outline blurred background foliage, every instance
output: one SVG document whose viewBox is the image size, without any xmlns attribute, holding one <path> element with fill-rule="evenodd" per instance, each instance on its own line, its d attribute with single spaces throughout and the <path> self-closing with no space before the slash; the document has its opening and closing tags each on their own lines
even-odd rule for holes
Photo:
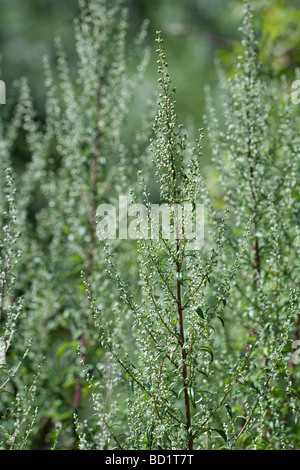
<svg viewBox="0 0 300 470">
<path fill-rule="evenodd" d="M 151 59 L 143 82 L 136 91 L 135 100 L 131 108 L 127 139 L 131 139 L 142 124 L 142 116 L 147 110 L 147 102 L 155 97 L 157 86 L 157 59 L 155 38 L 157 29 L 162 31 L 165 44 L 165 50 L 173 83 L 176 88 L 177 110 L 179 120 L 192 131 L 204 126 L 202 117 L 205 112 L 205 85 L 209 84 L 214 97 L 218 100 L 218 78 L 216 68 L 216 60 L 220 61 L 227 74 L 232 74 L 236 66 L 236 58 L 241 51 L 239 27 L 243 16 L 243 0 L 123 0 L 129 11 L 129 43 L 144 20 L 149 20 L 148 44 L 151 50 Z M 1 106 L 1 113 L 9 114 L 17 98 L 17 80 L 24 76 L 28 79 L 38 117 L 43 122 L 46 91 L 44 84 L 43 55 L 49 56 L 55 69 L 55 37 L 60 36 L 70 63 L 70 67 L 76 78 L 77 62 L 75 47 L 73 20 L 77 17 L 78 11 L 77 0 L 0 0 L 0 53 L 1 57 L 0 78 L 6 82 L 8 106 Z M 260 36 L 261 50 L 261 59 L 264 65 L 263 73 L 268 75 L 270 80 L 285 74 L 291 83 L 295 78 L 295 68 L 300 67 L 300 0 L 253 0 L 257 14 L 257 30 Z M 30 156 L 21 132 L 14 149 L 15 164 L 21 169 Z M 204 152 L 204 169 L 208 175 L 208 185 L 214 185 L 215 179 L 209 164 L 210 158 L 209 152 Z M 70 340 L 58 350 L 58 356 L 63 356 L 64 348 L 72 349 L 74 346 Z M 63 380 L 67 388 L 69 369 L 66 369 L 66 376 Z M 51 339 L 55 345 L 56 337 Z M 39 203 L 35 202 L 37 208 Z"/>
<path fill-rule="evenodd" d="M 237 57 L 241 51 L 241 34 L 239 30 L 243 14 L 243 0 L 123 0 L 129 11 L 129 22 L 128 41 L 129 47 L 143 21 L 149 20 L 147 41 L 151 51 L 150 62 L 142 84 L 137 88 L 126 124 L 126 144 L 134 141 L 137 132 L 142 131 L 144 116 L 149 115 L 149 101 L 156 102 L 157 82 L 156 30 L 162 30 L 170 73 L 176 92 L 177 113 L 180 121 L 186 126 L 191 138 L 197 138 L 199 128 L 204 127 L 202 116 L 205 112 L 205 87 L 208 83 L 216 105 L 222 105 L 218 93 L 219 88 L 216 62 L 220 63 L 227 74 L 234 73 Z M 48 55 L 55 71 L 56 63 L 55 37 L 60 37 L 67 55 L 70 68 L 76 80 L 77 64 L 77 56 L 75 48 L 74 21 L 78 14 L 78 0 L 1 0 L 0 5 L 1 26 L 0 31 L 0 79 L 5 81 L 7 88 L 7 106 L 1 106 L 1 113 L 10 115 L 18 96 L 17 80 L 24 76 L 28 79 L 38 119 L 43 121 L 45 114 L 45 105 L 46 89 L 44 85 L 43 56 Z M 282 74 L 286 75 L 290 83 L 295 79 L 295 68 L 300 67 L 300 0 L 253 0 L 261 51 L 264 77 L 271 80 L 279 78 Z M 215 171 L 211 164 L 211 153 L 204 137 L 203 146 L 202 170 L 211 192 L 217 192 Z M 22 171 L 24 164 L 31 158 L 21 131 L 14 147 L 14 158 L 15 169 Z M 36 200 L 37 208 L 40 203 Z"/>
<path fill-rule="evenodd" d="M 147 97 L 152 98 L 156 83 L 155 31 L 162 30 L 165 41 L 165 48 L 174 84 L 177 89 L 177 109 L 180 119 L 184 122 L 192 121 L 200 128 L 204 102 L 204 85 L 208 83 L 214 88 L 216 82 L 215 59 L 219 58 L 224 66 L 229 70 L 234 66 L 234 58 L 240 47 L 240 34 L 238 29 L 241 21 L 244 0 L 123 0 L 129 9 L 130 33 L 133 37 L 140 24 L 146 19 L 150 20 L 148 41 L 152 51 L 151 60 L 143 86 L 137 92 L 137 98 L 132 115 L 133 119 L 139 116 Z M 28 78 L 39 115 L 42 119 L 45 93 L 42 60 L 44 54 L 53 59 L 55 54 L 54 40 L 56 36 L 61 37 L 72 69 L 76 69 L 76 57 L 74 42 L 73 20 L 77 14 L 77 0 L 1 0 L 0 7 L 1 29 L 0 28 L 1 77 L 7 84 L 8 99 L 14 98 L 14 81 L 22 76 Z M 299 23 L 300 17 L 299 0 L 254 0 L 263 48 L 263 61 L 270 75 L 286 73 L 291 80 L 294 75 L 294 69 L 300 65 L 300 32 Z"/>
</svg>

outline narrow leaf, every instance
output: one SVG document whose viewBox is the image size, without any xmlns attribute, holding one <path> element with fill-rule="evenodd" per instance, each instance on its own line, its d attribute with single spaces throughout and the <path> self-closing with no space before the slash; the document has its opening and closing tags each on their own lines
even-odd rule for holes
<svg viewBox="0 0 300 470">
<path fill-rule="evenodd" d="M 227 403 L 224 404 L 224 405 L 227 410 L 228 413 L 231 419 L 233 418 L 233 415 L 232 410 L 229 404 Z"/>
<path fill-rule="evenodd" d="M 199 306 L 196 310 L 197 314 L 203 319 L 204 319 L 204 315 L 202 310 Z"/>
<path fill-rule="evenodd" d="M 223 430 L 214 428 L 211 428 L 211 431 L 215 431 L 223 438 L 225 442 L 227 442 L 227 438 L 226 434 Z"/>
<path fill-rule="evenodd" d="M 205 351 L 209 353 L 211 357 L 211 363 L 213 362 L 214 358 L 213 353 L 211 349 L 212 348 L 206 347 L 202 347 L 199 349 Z"/>
</svg>

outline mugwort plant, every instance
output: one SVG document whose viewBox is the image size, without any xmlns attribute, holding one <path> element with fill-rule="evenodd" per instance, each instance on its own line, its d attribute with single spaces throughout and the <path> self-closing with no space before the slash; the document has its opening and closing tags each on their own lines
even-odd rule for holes
<svg viewBox="0 0 300 470">
<path fill-rule="evenodd" d="M 147 24 L 143 24 L 132 47 L 127 45 L 128 13 L 121 0 L 79 0 L 79 16 L 74 25 L 78 62 L 76 70 L 71 70 L 60 39 L 56 40 L 57 55 L 55 63 L 44 58 L 46 91 L 45 120 L 39 123 L 26 79 L 19 80 L 20 98 L 11 123 L 0 122 L 0 219 L 1 223 L 0 252 L 0 449 L 161 450 L 282 450 L 299 448 L 299 285 L 300 269 L 299 195 L 300 155 L 298 91 L 299 71 L 292 87 L 285 77 L 270 80 L 265 73 L 250 4 L 247 0 L 242 28 L 242 50 L 233 73 L 228 74 L 218 65 L 220 100 L 205 89 L 207 106 L 197 140 L 191 140 L 176 114 L 176 91 L 171 80 L 161 32 L 157 32 L 158 96 L 153 120 L 150 112 L 134 136 L 128 137 L 126 122 L 132 100 L 148 63 L 149 52 L 145 45 Z M 27 148 L 28 161 L 19 172 L 13 166 L 16 142 Z M 213 174 L 208 182 L 203 172 L 203 153 L 212 158 Z"/>
</svg>

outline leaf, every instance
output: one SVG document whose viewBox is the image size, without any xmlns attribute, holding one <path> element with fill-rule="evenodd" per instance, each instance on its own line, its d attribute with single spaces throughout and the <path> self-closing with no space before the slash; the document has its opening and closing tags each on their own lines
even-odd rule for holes
<svg viewBox="0 0 300 470">
<path fill-rule="evenodd" d="M 215 307 L 216 306 L 212 305 L 206 309 L 205 312 L 207 314 L 209 310 Z"/>
<path fill-rule="evenodd" d="M 208 391 L 209 390 L 197 390 L 197 391 L 196 393 L 200 395 L 205 394 L 209 394 L 207 395 L 213 396 L 213 393 Z"/>
<path fill-rule="evenodd" d="M 146 433 L 147 439 L 150 444 L 152 442 L 152 438 L 153 426 L 154 425 L 150 424 L 147 426 Z"/>
<path fill-rule="evenodd" d="M 224 405 L 227 410 L 228 413 L 231 419 L 233 418 L 233 415 L 232 410 L 229 404 L 227 403 L 224 404 Z"/>
<path fill-rule="evenodd" d="M 128 364 L 134 368 L 137 368 L 133 365 L 135 364 L 130 363 Z"/>
<path fill-rule="evenodd" d="M 237 415 L 234 421 L 235 423 L 237 420 L 238 419 L 244 419 L 246 422 L 247 418 L 246 417 L 242 415 L 238 415 L 238 417 Z"/>
<path fill-rule="evenodd" d="M 224 307 L 226 306 L 226 300 L 224 297 L 222 300 Z"/>
<path fill-rule="evenodd" d="M 202 310 L 199 306 L 196 310 L 197 314 L 203 319 L 204 319 L 204 315 Z"/>
<path fill-rule="evenodd" d="M 212 428 L 209 430 L 214 431 L 215 431 L 225 440 L 223 441 L 227 442 L 227 436 L 225 432 L 221 429 Z"/>
<path fill-rule="evenodd" d="M 211 349 L 212 348 L 207 347 L 203 346 L 205 347 L 200 347 L 200 351 L 201 350 L 205 351 L 209 353 L 211 357 L 211 363 L 213 362 L 214 358 L 213 353 Z"/>
<path fill-rule="evenodd" d="M 206 377 L 208 377 L 208 374 L 205 372 L 199 369 L 197 369 L 197 373 L 198 372 L 202 374 Z"/>
<path fill-rule="evenodd" d="M 185 257 L 191 256 L 195 258 L 196 258 L 196 257 L 195 253 L 191 252 L 192 253 L 187 253 L 186 252 Z"/>
<path fill-rule="evenodd" d="M 188 393 L 188 395 L 191 401 L 194 408 L 196 408 L 195 397 L 194 393 L 194 389 L 192 387 L 188 387 L 187 389 Z"/>
<path fill-rule="evenodd" d="M 217 315 L 217 317 L 221 322 L 223 326 L 224 328 L 225 326 L 225 324 L 223 318 L 221 316 Z"/>
</svg>

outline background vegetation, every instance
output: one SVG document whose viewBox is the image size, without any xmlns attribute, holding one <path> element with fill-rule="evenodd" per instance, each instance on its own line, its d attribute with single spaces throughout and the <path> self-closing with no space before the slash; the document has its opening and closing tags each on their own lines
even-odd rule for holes
<svg viewBox="0 0 300 470">
<path fill-rule="evenodd" d="M 14 449 L 171 448 L 251 448 L 276 449 L 299 448 L 298 400 L 299 396 L 299 367 L 291 362 L 291 341 L 299 338 L 297 286 L 299 282 L 299 111 L 290 104 L 289 90 L 300 63 L 300 13 L 297 0 L 253 1 L 254 22 L 260 68 L 252 64 L 251 54 L 256 55 L 256 46 L 243 22 L 244 2 L 211 0 L 127 0 L 128 15 L 114 13 L 120 2 L 90 1 L 99 7 L 90 17 L 76 0 L 3 0 L 0 6 L 1 79 L 7 84 L 7 106 L 1 106 L 1 274 L 0 309 L 1 337 L 6 349 L 5 363 L 1 367 L 1 447 Z M 161 246 L 149 253 L 158 265 L 148 272 L 154 283 L 145 289 L 147 298 L 155 291 L 167 313 L 173 309 L 172 296 L 164 291 L 163 285 L 176 279 L 175 287 L 190 296 L 199 281 L 203 285 L 187 313 L 186 327 L 193 342 L 202 352 L 197 378 L 172 375 L 161 356 L 166 336 L 160 336 L 162 318 L 154 316 L 157 308 L 155 296 L 148 305 L 143 291 L 148 267 L 147 248 L 126 241 L 105 250 L 96 237 L 96 208 L 100 202 L 116 202 L 119 192 L 144 194 L 136 180 L 137 170 L 142 170 L 153 200 L 158 201 L 162 193 L 168 201 L 178 202 L 174 194 L 186 186 L 182 176 L 190 173 L 178 157 L 175 163 L 179 187 L 170 195 L 172 184 L 165 188 L 164 177 L 156 183 L 149 143 L 153 144 L 156 167 L 168 181 L 168 169 L 160 169 L 159 158 L 171 159 L 170 148 L 163 139 L 172 128 L 170 138 L 196 166 L 192 170 L 206 179 L 203 188 L 187 187 L 189 201 L 197 194 L 211 210 L 210 249 L 194 265 L 186 259 L 192 280 L 187 280 L 189 287 L 178 277 L 183 265 L 164 260 Z M 199 358 L 192 348 L 186 360 L 182 333 L 178 345 L 171 341 L 166 347 L 179 371 L 187 359 L 194 369 Z M 234 276 L 243 251 L 242 276 L 234 286 L 232 298 L 225 274 Z M 157 102 L 157 59 L 159 63 L 160 85 L 171 76 L 172 82 L 160 90 L 164 99 Z M 241 233 L 247 232 L 249 212 L 253 216 L 247 248 Z M 156 52 L 157 29 L 163 31 L 163 50 Z M 147 376 L 161 385 L 156 389 L 143 389 Z M 229 402 L 226 392 L 238 383 L 238 389 Z M 167 318 L 175 332 L 181 318 Z M 231 211 L 228 226 L 223 217 L 226 206 Z M 155 342 L 157 363 L 150 365 Z M 242 355 L 240 345 L 245 340 L 248 349 Z M 217 318 L 219 328 L 207 326 Z M 176 85 L 176 114 L 174 99 L 172 87 Z M 205 267 L 205 282 L 198 277 Z M 204 330 L 203 344 L 196 339 Z M 74 18 L 80 20 L 74 35 Z M 162 274 L 161 286 L 154 277 Z M 145 320 L 153 315 L 151 326 Z"/>
</svg>

